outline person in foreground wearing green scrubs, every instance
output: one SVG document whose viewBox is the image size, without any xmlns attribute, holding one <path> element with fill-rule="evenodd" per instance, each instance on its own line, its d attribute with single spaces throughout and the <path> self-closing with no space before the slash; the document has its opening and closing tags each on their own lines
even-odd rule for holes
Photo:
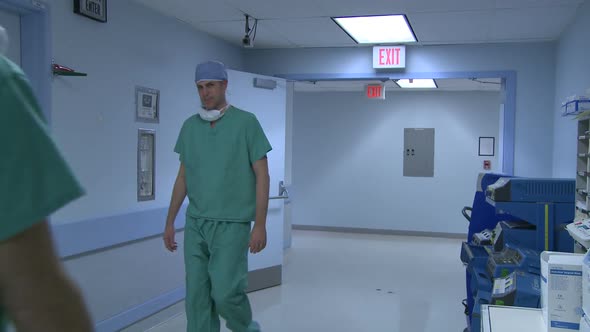
<svg viewBox="0 0 590 332">
<path fill-rule="evenodd" d="M 2 55 L 7 45 L 7 33 L 0 25 L 0 224 L 0 331 L 5 331 L 7 319 L 11 320 L 18 331 L 43 332 L 56 332 L 71 331 L 82 332 L 93 331 L 92 323 L 79 291 L 67 276 L 55 251 L 49 227 L 46 218 L 55 211 L 83 194 L 82 190 L 50 136 L 41 111 L 25 76 L 20 68 Z"/>
<path fill-rule="evenodd" d="M 174 221 L 185 197 L 189 197 L 184 234 L 184 251 L 186 274 L 186 311 L 188 332 L 220 332 L 219 316 L 223 317 L 229 330 L 236 332 L 259 332 L 261 327 L 252 319 L 251 307 L 246 292 L 248 273 L 248 247 L 254 255 L 266 247 L 266 221 L 268 205 L 269 181 L 267 154 L 272 149 L 260 124 L 255 115 L 228 104 L 225 96 L 228 83 L 227 70 L 221 62 L 209 61 L 197 65 L 195 80 L 203 108 L 184 122 L 174 150 L 179 154 L 180 167 L 174 186 L 164 234 L 165 247 L 171 251 L 176 251 Z"/>
</svg>

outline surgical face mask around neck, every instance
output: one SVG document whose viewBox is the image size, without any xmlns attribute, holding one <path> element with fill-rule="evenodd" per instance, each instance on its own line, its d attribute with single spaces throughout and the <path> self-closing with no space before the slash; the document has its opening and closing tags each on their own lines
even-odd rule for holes
<svg viewBox="0 0 590 332">
<path fill-rule="evenodd" d="M 211 122 L 215 121 L 222 117 L 225 113 L 224 111 L 228 108 L 229 105 L 219 110 L 206 110 L 203 108 L 199 109 L 199 115 L 203 120 Z"/>
<path fill-rule="evenodd" d="M 199 115 L 203 120 L 211 122 L 215 121 L 222 117 L 224 113 L 223 113 L 219 110 L 206 110 L 201 108 L 200 110 L 199 108 Z"/>
</svg>

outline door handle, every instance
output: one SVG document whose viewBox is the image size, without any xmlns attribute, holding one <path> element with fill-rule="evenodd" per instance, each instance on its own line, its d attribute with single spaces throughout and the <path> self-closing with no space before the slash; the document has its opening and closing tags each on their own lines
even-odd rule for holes
<svg viewBox="0 0 590 332">
<path fill-rule="evenodd" d="M 284 181 L 280 181 L 279 184 L 278 193 L 280 194 L 277 196 L 273 196 L 269 197 L 269 200 L 282 199 L 287 199 L 289 198 L 289 194 L 287 189 L 284 184 Z"/>
</svg>

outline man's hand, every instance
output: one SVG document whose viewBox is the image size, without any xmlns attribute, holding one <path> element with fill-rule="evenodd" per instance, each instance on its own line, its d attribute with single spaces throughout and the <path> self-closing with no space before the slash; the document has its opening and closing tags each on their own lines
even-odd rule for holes
<svg viewBox="0 0 590 332">
<path fill-rule="evenodd" d="M 254 226 L 251 233 L 251 237 L 249 245 L 251 253 L 255 254 L 263 250 L 266 246 L 266 222 L 269 194 L 269 183 L 270 181 L 268 167 L 268 161 L 266 155 L 252 165 L 256 178 L 256 213 Z"/>
<path fill-rule="evenodd" d="M 263 226 L 255 225 L 252 230 L 251 235 L 250 243 L 249 244 L 250 252 L 254 254 L 255 254 L 262 251 L 266 246 L 266 230 L 265 226 Z"/>
<path fill-rule="evenodd" d="M 176 251 L 177 247 L 177 243 L 175 241 L 175 230 L 173 225 L 168 225 L 165 227 L 164 238 L 163 236 L 165 247 L 171 252 L 172 252 Z"/>
<path fill-rule="evenodd" d="M 8 239 L 0 242 L 0 275 L 0 302 L 6 311 L 7 315 L 11 317 L 18 331 L 33 331 L 56 332 L 68 331 L 85 332 L 94 331 L 92 321 L 87 311 L 86 305 L 77 286 L 66 273 L 54 248 L 50 227 L 47 222 L 43 221 Z"/>
<path fill-rule="evenodd" d="M 185 172 L 185 168 L 183 163 L 181 163 L 177 177 L 174 184 L 173 191 L 166 221 L 165 231 L 163 237 L 165 248 L 171 252 L 175 252 L 177 248 L 177 244 L 175 241 L 175 236 L 174 221 L 176 218 L 179 210 L 187 194 L 186 187 Z"/>
</svg>

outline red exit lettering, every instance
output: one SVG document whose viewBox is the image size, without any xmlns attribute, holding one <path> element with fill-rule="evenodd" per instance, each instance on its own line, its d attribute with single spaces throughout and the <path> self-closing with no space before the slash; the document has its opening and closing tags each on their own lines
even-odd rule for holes
<svg viewBox="0 0 590 332">
<path fill-rule="evenodd" d="M 383 49 L 379 49 L 379 65 L 399 65 L 400 63 L 400 53 L 401 49 L 399 48 L 381 48 Z"/>
<path fill-rule="evenodd" d="M 368 86 L 367 87 L 367 91 L 366 93 L 368 98 L 382 98 L 383 95 L 382 86 L 378 85 L 370 85 Z"/>
</svg>

